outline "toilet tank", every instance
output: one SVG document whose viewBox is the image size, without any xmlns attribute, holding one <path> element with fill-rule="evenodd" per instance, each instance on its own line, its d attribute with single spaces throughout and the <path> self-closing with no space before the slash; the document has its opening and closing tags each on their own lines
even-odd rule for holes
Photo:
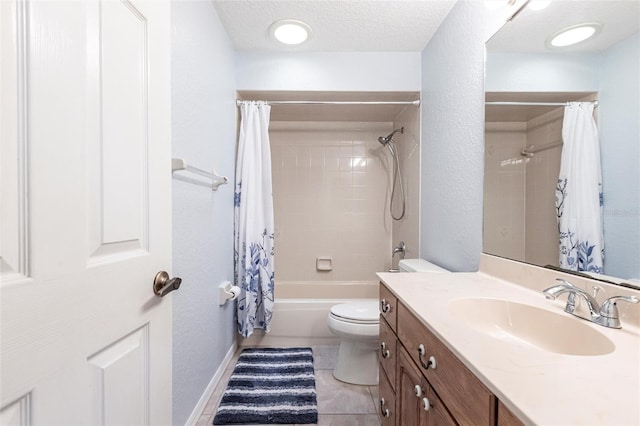
<svg viewBox="0 0 640 426">
<path fill-rule="evenodd" d="M 403 259 L 399 261 L 398 268 L 400 272 L 449 272 L 449 271 L 434 264 L 423 259 Z"/>
</svg>

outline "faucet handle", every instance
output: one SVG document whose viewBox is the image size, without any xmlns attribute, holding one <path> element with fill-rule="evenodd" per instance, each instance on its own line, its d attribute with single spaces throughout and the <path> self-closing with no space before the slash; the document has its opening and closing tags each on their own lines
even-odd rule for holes
<svg viewBox="0 0 640 426">
<path fill-rule="evenodd" d="M 633 296 L 614 296 L 605 300 L 602 305 L 600 310 L 600 314 L 604 317 L 611 318 L 615 319 L 619 317 L 618 309 L 616 305 L 618 301 L 623 301 L 636 304 L 640 302 L 640 298 Z"/>
<path fill-rule="evenodd" d="M 576 306 L 575 292 L 570 292 L 567 299 L 567 303 L 565 307 L 565 311 L 572 314 L 575 310 Z M 568 287 L 573 288 L 578 288 L 570 282 L 562 278 L 556 278 L 556 282 L 557 281 Z"/>
<path fill-rule="evenodd" d="M 562 278 L 556 278 L 555 280 L 562 283 L 563 284 L 569 287 L 577 287 L 574 285 L 570 282 Z"/>
</svg>

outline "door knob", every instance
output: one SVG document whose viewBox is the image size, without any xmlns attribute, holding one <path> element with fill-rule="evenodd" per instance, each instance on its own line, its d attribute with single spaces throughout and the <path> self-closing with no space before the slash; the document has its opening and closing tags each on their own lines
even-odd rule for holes
<svg viewBox="0 0 640 426">
<path fill-rule="evenodd" d="M 163 297 L 170 292 L 179 288 L 182 280 L 178 277 L 170 278 L 166 271 L 161 271 L 154 277 L 153 288 L 154 294 L 160 297 Z"/>
</svg>

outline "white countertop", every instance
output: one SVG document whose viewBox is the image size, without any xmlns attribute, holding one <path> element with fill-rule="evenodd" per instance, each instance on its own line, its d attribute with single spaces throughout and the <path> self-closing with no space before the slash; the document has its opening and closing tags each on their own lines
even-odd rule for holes
<svg viewBox="0 0 640 426">
<path fill-rule="evenodd" d="M 548 300 L 539 292 L 479 272 L 475 273 L 378 273 L 379 277 L 404 305 L 416 315 L 506 406 L 525 423 L 544 425 L 640 425 L 640 335 L 637 327 L 623 323 L 623 329 L 610 329 L 574 317 L 563 312 L 567 296 L 561 296 L 555 301 Z M 553 353 L 524 344 L 503 341 L 473 329 L 452 314 L 448 306 L 452 300 L 470 297 L 493 298 L 522 303 L 564 315 L 581 322 L 603 334 L 615 344 L 615 349 L 610 354 L 594 356 L 578 356 Z"/>
</svg>

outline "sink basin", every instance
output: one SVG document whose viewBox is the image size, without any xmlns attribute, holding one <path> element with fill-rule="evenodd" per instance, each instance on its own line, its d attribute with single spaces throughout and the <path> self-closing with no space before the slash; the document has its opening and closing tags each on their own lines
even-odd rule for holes
<svg viewBox="0 0 640 426">
<path fill-rule="evenodd" d="M 558 354 L 589 356 L 607 354 L 613 351 L 615 347 L 612 341 L 602 334 L 588 326 L 586 322 L 563 313 L 555 313 L 530 305 L 500 299 L 480 298 L 464 298 L 453 300 L 449 306 L 450 310 L 454 317 L 464 323 L 469 327 L 497 339 L 522 345 L 526 345 Z"/>
</svg>

